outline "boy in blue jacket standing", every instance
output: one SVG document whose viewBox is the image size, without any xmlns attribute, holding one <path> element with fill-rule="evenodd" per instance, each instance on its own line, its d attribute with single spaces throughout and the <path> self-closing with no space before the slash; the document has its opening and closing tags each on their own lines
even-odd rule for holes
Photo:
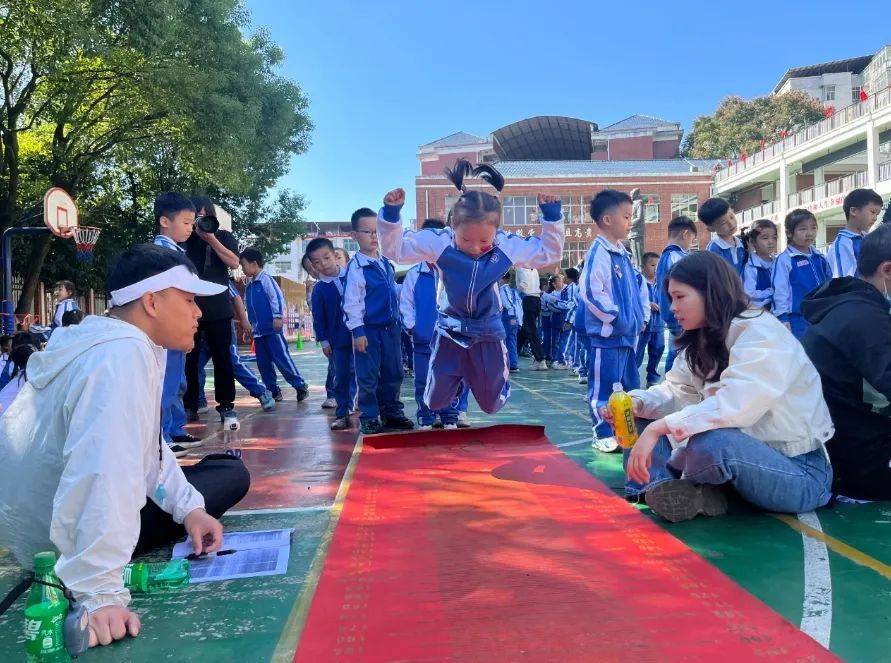
<svg viewBox="0 0 891 663">
<path fill-rule="evenodd" d="M 352 362 L 352 337 L 344 322 L 342 308 L 344 288 L 341 272 L 332 242 L 325 238 L 315 238 L 309 242 L 306 253 L 318 275 L 319 281 L 313 288 L 311 298 L 313 321 L 316 338 L 321 344 L 323 352 L 333 363 L 333 381 L 332 390 L 336 403 L 335 420 L 329 428 L 336 431 L 350 428 L 349 413 L 351 409 L 350 384 L 354 381 Z"/>
<path fill-rule="evenodd" d="M 268 273 L 263 270 L 264 258 L 259 250 L 249 247 L 242 251 L 239 256 L 242 269 L 250 279 L 246 287 L 245 304 L 253 331 L 258 369 L 265 385 L 276 401 L 282 400 L 283 396 L 277 384 L 275 369 L 279 371 L 288 383 L 295 389 L 298 403 L 305 400 L 309 394 L 307 383 L 302 378 L 288 351 L 287 343 L 283 331 L 284 297 L 278 285 Z"/>
<path fill-rule="evenodd" d="M 343 306 L 346 325 L 352 335 L 360 414 L 360 429 L 363 434 L 381 433 L 385 428 L 410 431 L 415 426 L 404 414 L 404 407 L 399 397 L 403 375 L 401 344 L 401 326 L 395 284 L 395 271 L 391 262 L 380 254 L 377 233 L 377 214 L 369 208 L 359 208 L 351 216 L 352 236 L 360 247 L 345 268 Z"/>
<path fill-rule="evenodd" d="M 692 219 L 685 216 L 680 216 L 671 220 L 668 225 L 668 243 L 658 260 L 655 281 L 657 293 L 656 301 L 660 308 L 660 316 L 663 323 L 669 331 L 670 343 L 665 365 L 666 374 L 672 367 L 677 353 L 674 342 L 682 334 L 682 329 L 671 310 L 671 299 L 668 294 L 667 287 L 667 279 L 671 269 L 675 264 L 689 253 L 696 238 L 696 226 Z"/>
<path fill-rule="evenodd" d="M 747 250 L 741 238 L 735 234 L 738 226 L 734 211 L 727 200 L 716 197 L 707 200 L 700 206 L 697 214 L 699 219 L 716 237 L 708 243 L 706 250 L 716 253 L 724 259 L 736 270 L 738 274 L 742 275 L 747 256 Z"/>
</svg>

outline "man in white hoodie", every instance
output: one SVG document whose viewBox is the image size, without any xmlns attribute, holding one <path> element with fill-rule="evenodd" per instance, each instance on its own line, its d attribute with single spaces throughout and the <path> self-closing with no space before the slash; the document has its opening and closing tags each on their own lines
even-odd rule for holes
<svg viewBox="0 0 891 663">
<path fill-rule="evenodd" d="M 55 572 L 89 612 L 91 646 L 139 634 L 139 617 L 126 608 L 131 597 L 123 585 L 122 570 L 134 553 L 188 534 L 197 553 L 217 551 L 222 543 L 222 527 L 217 518 L 248 492 L 249 475 L 239 459 L 206 459 L 184 473 L 160 435 L 160 396 L 165 364 L 165 348 L 190 351 L 200 314 L 194 296 L 220 293 L 226 287 L 200 280 L 188 258 L 158 246 L 138 245 L 123 253 L 109 272 L 107 286 L 112 298 L 108 317 L 89 316 L 82 324 L 56 330 L 44 352 L 34 354 L 29 363 L 27 383 L 0 422 L 0 545 L 9 548 L 23 566 L 30 567 L 34 553 L 55 548 L 60 552 Z"/>
</svg>

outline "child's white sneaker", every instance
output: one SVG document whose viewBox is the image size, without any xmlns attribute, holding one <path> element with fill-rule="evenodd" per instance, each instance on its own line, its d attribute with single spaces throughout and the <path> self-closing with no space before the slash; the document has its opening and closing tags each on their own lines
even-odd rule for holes
<svg viewBox="0 0 891 663">
<path fill-rule="evenodd" d="M 549 370 L 544 360 L 540 361 L 533 361 L 530 370 L 534 371 L 538 371 Z"/>
<path fill-rule="evenodd" d="M 580 373 L 578 377 L 578 383 L 581 384 L 587 384 L 588 382 L 588 376 L 583 373 Z"/>
<path fill-rule="evenodd" d="M 457 424 L 445 424 L 443 427 L 444 430 L 457 430 L 458 427 Z"/>
<path fill-rule="evenodd" d="M 337 404 L 335 398 L 328 398 L 321 403 L 321 408 L 326 409 L 332 409 L 336 408 Z"/>
<path fill-rule="evenodd" d="M 240 428 L 240 424 L 237 413 L 233 410 L 227 410 L 221 413 L 221 419 L 224 431 L 238 431 Z"/>
<path fill-rule="evenodd" d="M 592 448 L 603 453 L 612 453 L 619 450 L 619 446 L 614 436 L 612 437 L 599 438 L 595 435 L 592 440 Z"/>
</svg>

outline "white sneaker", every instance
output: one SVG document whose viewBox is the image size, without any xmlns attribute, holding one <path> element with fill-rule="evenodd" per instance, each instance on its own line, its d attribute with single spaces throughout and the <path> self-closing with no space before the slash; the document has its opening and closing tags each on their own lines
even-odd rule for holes
<svg viewBox="0 0 891 663">
<path fill-rule="evenodd" d="M 223 412 L 222 417 L 223 430 L 230 431 L 238 431 L 240 428 L 240 424 L 237 413 L 233 410 Z"/>
<path fill-rule="evenodd" d="M 428 431 L 433 429 L 433 425 L 419 425 L 418 427 L 417 425 L 417 430 L 422 431 Z"/>
<path fill-rule="evenodd" d="M 324 409 L 333 409 L 337 407 L 336 399 L 332 398 L 327 398 L 320 406 Z"/>
<path fill-rule="evenodd" d="M 205 414 L 209 412 L 209 406 L 205 405 L 200 407 L 195 411 L 199 414 Z"/>
<path fill-rule="evenodd" d="M 578 383 L 581 384 L 587 384 L 588 382 L 588 376 L 582 373 L 578 375 Z"/>
<path fill-rule="evenodd" d="M 549 370 L 544 360 L 540 361 L 533 361 L 530 370 L 535 371 L 540 371 Z"/>
<path fill-rule="evenodd" d="M 552 368 L 558 370 L 567 370 L 569 367 L 565 364 L 561 362 L 556 362 L 552 364 Z"/>
<path fill-rule="evenodd" d="M 598 438 L 595 436 L 592 441 L 592 448 L 603 453 L 612 453 L 619 450 L 619 446 L 614 437 Z"/>
<path fill-rule="evenodd" d="M 444 431 L 445 430 L 457 430 L 458 427 L 457 424 L 447 424 L 443 426 Z"/>
</svg>

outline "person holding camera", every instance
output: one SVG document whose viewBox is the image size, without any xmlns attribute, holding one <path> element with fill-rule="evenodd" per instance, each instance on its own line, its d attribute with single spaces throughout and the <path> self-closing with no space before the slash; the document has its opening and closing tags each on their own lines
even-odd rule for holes
<svg viewBox="0 0 891 663">
<path fill-rule="evenodd" d="M 201 279 L 226 286 L 226 290 L 216 295 L 198 298 L 197 302 L 202 312 L 195 339 L 194 349 L 187 355 L 185 368 L 187 387 L 182 401 L 191 420 L 196 420 L 199 403 L 199 358 L 202 335 L 207 345 L 214 368 L 214 389 L 218 412 L 225 430 L 239 430 L 240 425 L 234 408 L 235 384 L 231 354 L 233 308 L 228 288 L 230 270 L 239 266 L 237 241 L 231 232 L 220 229 L 213 202 L 207 195 L 192 198 L 196 211 L 194 232 L 185 242 L 186 254 L 194 264 Z"/>
</svg>

